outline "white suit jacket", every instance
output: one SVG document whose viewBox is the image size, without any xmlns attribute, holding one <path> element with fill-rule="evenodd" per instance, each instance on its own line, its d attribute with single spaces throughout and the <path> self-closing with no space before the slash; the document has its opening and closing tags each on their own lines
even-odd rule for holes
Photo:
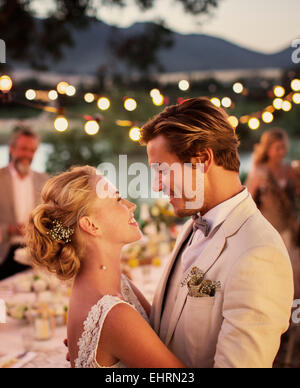
<svg viewBox="0 0 300 388">
<path fill-rule="evenodd" d="M 279 234 L 263 216 L 250 195 L 235 208 L 190 268 L 186 270 L 182 277 L 182 282 L 194 266 L 205 272 L 211 267 L 205 279 L 221 282 L 221 288 L 214 297 L 194 298 L 188 296 L 187 285 L 180 288 L 175 307 L 169 318 L 166 344 L 176 356 L 189 367 L 200 368 L 218 367 L 223 368 L 271 368 L 280 346 L 281 335 L 288 329 L 293 299 L 293 275 L 288 253 Z M 178 238 L 169 264 L 166 268 L 154 298 L 151 316 L 152 327 L 159 333 L 163 302 L 169 277 L 181 246 L 192 230 L 192 219 L 185 224 L 181 234 Z"/>
</svg>

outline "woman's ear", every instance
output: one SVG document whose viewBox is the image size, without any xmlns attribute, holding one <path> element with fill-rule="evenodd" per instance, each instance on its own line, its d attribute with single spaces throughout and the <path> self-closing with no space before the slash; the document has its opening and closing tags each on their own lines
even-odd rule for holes
<svg viewBox="0 0 300 388">
<path fill-rule="evenodd" d="M 92 222 L 91 218 L 86 216 L 81 218 L 80 218 L 78 223 L 80 228 L 85 232 L 95 237 L 99 236 L 101 234 L 100 232 L 100 228 Z"/>
</svg>

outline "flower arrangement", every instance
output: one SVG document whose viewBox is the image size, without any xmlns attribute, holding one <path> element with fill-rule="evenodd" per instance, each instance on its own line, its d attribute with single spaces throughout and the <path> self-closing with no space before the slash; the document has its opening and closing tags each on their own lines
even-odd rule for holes
<svg viewBox="0 0 300 388">
<path fill-rule="evenodd" d="M 181 286 L 183 287 L 187 285 L 188 289 L 188 295 L 192 297 L 214 297 L 216 293 L 221 287 L 221 283 L 219 282 L 209 280 L 204 278 L 206 274 L 197 267 L 193 267 L 186 279 L 182 282 Z"/>
<path fill-rule="evenodd" d="M 172 207 L 166 199 L 157 199 L 150 207 L 148 203 L 141 204 L 140 217 L 139 222 L 144 234 L 144 238 L 138 242 L 130 245 L 125 248 L 123 252 L 123 260 L 128 263 L 129 267 L 133 268 L 140 265 L 149 264 L 156 266 L 161 265 L 162 258 L 170 254 L 171 251 L 178 233 L 175 221 L 176 219 Z"/>
<path fill-rule="evenodd" d="M 157 199 L 154 203 L 150 210 L 150 212 L 151 216 L 157 227 L 158 232 L 159 232 L 162 224 L 165 224 L 169 229 L 175 222 L 176 218 L 172 207 L 169 202 L 163 199 Z"/>
</svg>

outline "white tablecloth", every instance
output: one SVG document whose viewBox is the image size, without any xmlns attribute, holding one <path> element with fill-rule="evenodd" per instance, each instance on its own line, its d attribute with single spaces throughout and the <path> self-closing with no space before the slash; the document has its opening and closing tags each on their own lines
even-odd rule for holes
<svg viewBox="0 0 300 388">
<path fill-rule="evenodd" d="M 57 327 L 54 335 L 52 339 L 47 341 L 37 341 L 30 337 L 30 333 L 24 321 L 17 321 L 7 316 L 7 323 L 0 325 L 0 357 L 12 354 L 20 354 L 29 350 L 35 352 L 37 357 L 22 367 L 27 368 L 69 368 L 70 366 L 65 358 L 66 354 L 66 349 L 62 342 L 67 336 L 67 332 L 66 327 Z M 143 293 L 150 303 L 152 302 L 156 288 L 167 260 L 164 260 L 161 266 L 157 267 L 151 266 L 143 266 L 135 268 L 131 270 L 131 275 L 134 283 Z M 13 277 L 4 281 L 0 282 L 0 299 L 6 299 L 9 294 L 9 286 L 16 279 Z M 19 294 L 17 297 L 21 302 L 23 298 L 28 298 L 28 295 Z"/>
</svg>

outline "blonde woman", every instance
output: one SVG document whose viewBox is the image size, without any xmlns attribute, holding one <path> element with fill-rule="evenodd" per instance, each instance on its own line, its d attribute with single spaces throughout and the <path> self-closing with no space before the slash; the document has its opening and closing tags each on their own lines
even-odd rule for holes
<svg viewBox="0 0 300 388">
<path fill-rule="evenodd" d="M 74 279 L 69 311 L 68 328 L 68 345 L 72 367 L 81 368 L 160 367 L 171 368 L 185 367 L 164 345 L 149 325 L 150 306 L 141 294 L 120 271 L 120 259 L 122 247 L 126 244 L 134 242 L 141 238 L 141 232 L 134 218 L 135 205 L 120 197 L 119 193 L 104 177 L 97 175 L 96 169 L 87 166 L 74 168 L 49 180 L 44 187 L 42 193 L 43 203 L 32 212 L 27 230 L 27 240 L 34 262 L 54 273 L 61 279 Z"/>
<path fill-rule="evenodd" d="M 267 131 L 261 137 L 260 143 L 256 146 L 253 157 L 253 168 L 249 175 L 246 184 L 255 201 L 262 213 L 280 233 L 288 249 L 292 263 L 294 272 L 295 290 L 296 297 L 300 297 L 300 261 L 298 241 L 299 226 L 296 211 L 296 177 L 291 165 L 284 162 L 289 146 L 289 141 L 286 132 L 278 128 Z"/>
</svg>

